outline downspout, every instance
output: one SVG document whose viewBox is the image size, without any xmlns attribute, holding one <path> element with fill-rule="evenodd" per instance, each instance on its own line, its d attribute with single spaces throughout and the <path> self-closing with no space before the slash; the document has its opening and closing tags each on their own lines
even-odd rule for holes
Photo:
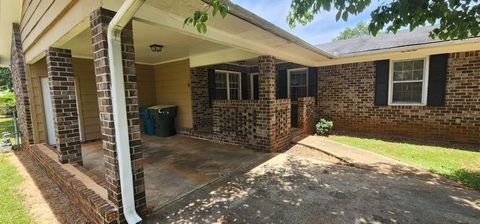
<svg viewBox="0 0 480 224">
<path fill-rule="evenodd" d="M 107 34 L 109 63 L 111 82 L 112 106 L 114 122 L 116 147 L 119 169 L 122 199 L 123 212 L 126 220 L 129 224 L 138 223 L 142 221 L 136 211 L 135 206 L 132 167 L 130 155 L 130 151 L 127 114 L 126 107 L 123 67 L 122 58 L 121 37 L 121 33 L 123 29 L 131 20 L 134 15 L 146 0 L 125 0 L 120 8 L 109 24 Z"/>
</svg>

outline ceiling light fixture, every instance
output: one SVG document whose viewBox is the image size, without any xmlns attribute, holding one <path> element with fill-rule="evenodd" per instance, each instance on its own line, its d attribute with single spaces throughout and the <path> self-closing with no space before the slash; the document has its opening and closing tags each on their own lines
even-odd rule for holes
<svg viewBox="0 0 480 224">
<path fill-rule="evenodd" d="M 157 44 L 154 44 L 150 45 L 150 48 L 152 52 L 161 52 L 164 46 L 162 45 Z"/>
</svg>

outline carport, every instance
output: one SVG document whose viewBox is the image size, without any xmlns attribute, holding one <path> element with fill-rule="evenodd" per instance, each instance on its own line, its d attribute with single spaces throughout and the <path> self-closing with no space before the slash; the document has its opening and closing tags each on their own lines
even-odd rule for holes
<svg viewBox="0 0 480 224">
<path fill-rule="evenodd" d="M 31 106 L 31 121 L 25 114 L 22 130 L 30 153 L 52 178 L 80 205 L 82 212 L 98 223 L 140 219 L 137 215 L 156 209 L 210 183 L 262 161 L 267 155 L 252 151 L 245 148 L 271 152 L 283 150 L 290 142 L 290 123 L 281 122 L 290 120 L 290 104 L 288 99 L 275 99 L 275 63 L 280 60 L 310 65 L 329 59 L 329 55 L 237 6 L 231 5 L 231 15 L 224 19 L 212 18 L 208 33 L 200 34 L 192 27 L 182 27 L 184 18 L 203 6 L 205 2 L 196 0 L 166 1 L 147 1 L 132 18 L 122 22 L 123 29 L 117 45 L 121 59 L 113 60 L 109 53 L 112 48 L 107 33 L 110 22 L 120 8 L 121 1 L 106 0 L 94 7 L 79 0 L 74 6 L 89 8 L 78 13 L 78 21 L 63 32 L 57 33 L 46 42 L 39 41 L 28 46 L 14 45 L 11 52 L 22 56 L 28 67 L 29 90 L 24 84 L 22 90 L 32 97 L 28 102 Z M 205 66 L 221 64 L 238 66 L 253 59 L 258 67 L 258 100 L 246 99 L 209 99 L 210 69 Z M 209 115 L 213 141 L 245 146 L 224 145 L 186 137 L 174 137 L 163 139 L 141 135 L 139 109 L 158 104 L 178 105 L 176 125 L 180 133 L 192 133 L 196 123 L 202 123 L 203 112 Z M 20 43 L 21 26 L 13 26 L 13 43 Z M 228 84 L 228 95 L 231 88 L 240 91 L 241 82 L 238 78 L 235 84 Z M 162 51 L 153 51 L 151 45 L 163 45 Z M 224 73 L 226 78 L 230 81 L 230 73 Z M 24 62 L 14 64 L 23 68 Z"/>
<path fill-rule="evenodd" d="M 148 212 L 152 212 L 193 192 L 209 184 L 220 180 L 233 174 L 248 170 L 262 163 L 272 157 L 275 154 L 268 154 L 244 148 L 240 146 L 216 143 L 209 141 L 179 135 L 163 138 L 152 136 L 142 135 L 142 148 L 144 155 L 144 173 L 146 200 L 147 208 Z M 84 167 L 93 179 L 98 179 L 100 183 L 105 182 L 105 172 L 102 147 L 100 141 L 82 144 L 84 162 Z"/>
</svg>

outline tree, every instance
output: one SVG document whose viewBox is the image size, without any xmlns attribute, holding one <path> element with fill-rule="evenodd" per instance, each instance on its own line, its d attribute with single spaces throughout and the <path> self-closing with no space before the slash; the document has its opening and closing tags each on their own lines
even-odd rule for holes
<svg viewBox="0 0 480 224">
<path fill-rule="evenodd" d="M 3 115 L 9 115 L 13 113 L 16 103 L 15 95 L 13 91 L 9 90 L 2 90 L 4 91 L 0 91 L 0 114 Z"/>
<path fill-rule="evenodd" d="M 369 35 L 369 31 L 367 23 L 363 21 L 361 21 L 355 25 L 356 26 L 352 28 L 348 27 L 343 30 L 338 36 L 333 39 L 333 41 L 344 40 L 353 38 L 358 37 L 364 35 Z"/>
<path fill-rule="evenodd" d="M 371 34 L 375 35 L 382 30 L 395 33 L 403 27 L 407 27 L 411 30 L 429 24 L 433 25 L 437 23 L 440 25 L 429 33 L 431 37 L 437 37 L 442 40 L 457 39 L 464 39 L 479 35 L 480 31 L 480 9 L 479 0 L 397 0 L 390 3 L 381 5 L 371 13 L 371 20 L 368 27 Z M 291 9 L 287 18 L 287 23 L 293 28 L 299 23 L 304 25 L 312 21 L 316 15 L 323 10 L 328 11 L 335 9 L 337 11 L 336 16 L 337 21 L 341 19 L 347 21 L 349 15 L 356 15 L 362 12 L 371 4 L 371 0 L 291 0 Z M 192 17 L 186 18 L 184 25 L 192 25 L 196 27 L 199 32 L 204 33 L 208 30 L 206 24 L 210 10 L 213 16 L 219 11 L 224 18 L 228 13 L 228 5 L 221 0 L 212 0 L 210 4 L 202 10 L 196 11 Z"/>
<path fill-rule="evenodd" d="M 12 80 L 10 69 L 2 67 L 0 67 L 0 90 L 11 90 L 13 89 L 13 85 Z"/>
</svg>

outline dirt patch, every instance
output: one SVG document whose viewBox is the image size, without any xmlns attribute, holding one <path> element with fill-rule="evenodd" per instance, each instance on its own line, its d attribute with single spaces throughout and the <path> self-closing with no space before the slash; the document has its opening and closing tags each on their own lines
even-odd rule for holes
<svg viewBox="0 0 480 224">
<path fill-rule="evenodd" d="M 17 190 L 23 196 L 25 204 L 31 218 L 37 223 L 47 223 L 51 224 L 56 223 L 90 223 L 89 221 L 76 206 L 54 182 L 52 179 L 48 178 L 46 174 L 37 166 L 33 162 L 24 151 L 17 151 L 9 157 L 10 162 L 16 166 L 18 173 L 26 180 L 19 187 Z"/>
<path fill-rule="evenodd" d="M 294 144 L 291 148 L 287 150 L 284 154 L 290 155 L 294 155 L 300 158 L 313 159 L 332 163 L 345 164 L 344 162 L 335 157 L 326 154 L 316 149 L 311 148 L 303 145 L 298 144 Z"/>
</svg>

